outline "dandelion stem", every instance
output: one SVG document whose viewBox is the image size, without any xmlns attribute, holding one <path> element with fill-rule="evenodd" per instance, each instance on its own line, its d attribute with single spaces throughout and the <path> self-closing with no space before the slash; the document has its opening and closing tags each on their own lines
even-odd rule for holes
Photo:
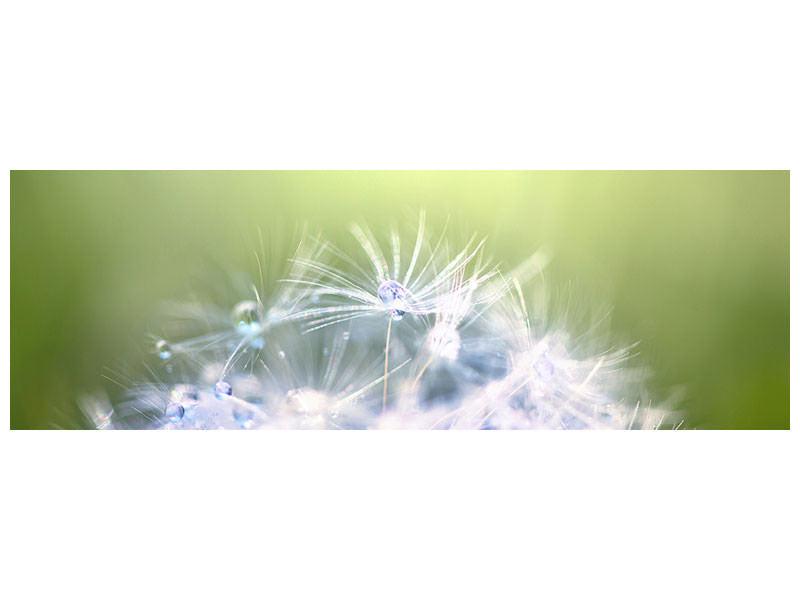
<svg viewBox="0 0 800 600">
<path fill-rule="evenodd" d="M 436 356 L 431 356 L 422 368 L 415 378 L 413 384 L 412 389 L 415 389 L 420 379 L 426 370 L 432 363 L 435 357 Z"/>
<path fill-rule="evenodd" d="M 382 414 L 385 413 L 387 392 L 388 377 L 389 347 L 392 323 L 393 319 L 393 315 L 390 315 L 387 330 L 385 353 L 384 385 L 383 386 Z"/>
</svg>

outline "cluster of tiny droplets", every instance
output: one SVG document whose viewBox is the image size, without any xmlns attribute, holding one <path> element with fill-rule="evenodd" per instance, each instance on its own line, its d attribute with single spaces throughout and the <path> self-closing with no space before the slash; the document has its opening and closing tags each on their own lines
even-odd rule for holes
<svg viewBox="0 0 800 600">
<path fill-rule="evenodd" d="M 363 261 L 328 244 L 302 244 L 289 264 L 288 272 L 265 299 L 254 290 L 253 297 L 232 303 L 232 308 L 199 309 L 208 331 L 183 339 L 155 340 L 155 381 L 130 386 L 125 398 L 114 404 L 84 405 L 84 411 L 98 428 L 225 429 L 302 428 L 382 429 L 658 428 L 673 422 L 673 416 L 647 402 L 641 372 L 625 366 L 625 350 L 593 353 L 574 343 L 566 330 L 548 323 L 540 302 L 534 312 L 523 291 L 541 271 L 545 261 L 539 253 L 507 273 L 485 262 L 481 241 L 451 252 L 448 243 L 429 242 L 422 214 L 413 247 L 401 248 L 399 235 L 392 233 L 389 260 L 369 230 L 355 225 L 352 230 L 365 256 Z"/>
</svg>

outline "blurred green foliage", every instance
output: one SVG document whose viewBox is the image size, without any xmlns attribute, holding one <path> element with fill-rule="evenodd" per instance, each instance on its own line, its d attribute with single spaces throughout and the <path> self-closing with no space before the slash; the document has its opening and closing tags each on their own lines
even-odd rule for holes
<svg viewBox="0 0 800 600">
<path fill-rule="evenodd" d="M 76 399 L 83 393 L 116 387 L 102 378 L 106 368 L 137 373 L 146 334 L 165 300 L 185 299 L 202 274 L 219 265 L 252 270 L 261 228 L 267 248 L 288 250 L 298 222 L 305 222 L 346 247 L 346 224 L 362 216 L 377 232 L 394 221 L 415 223 L 418 209 L 425 206 L 433 222 L 489 236 L 488 247 L 496 258 L 511 266 L 543 245 L 554 255 L 545 278 L 558 297 L 588 308 L 614 307 L 609 325 L 619 342 L 641 341 L 636 363 L 652 369 L 651 390 L 655 398 L 666 397 L 676 385 L 683 390 L 682 410 L 689 428 L 789 428 L 789 172 L 44 172 L 11 173 L 11 428 L 76 427 Z"/>
</svg>

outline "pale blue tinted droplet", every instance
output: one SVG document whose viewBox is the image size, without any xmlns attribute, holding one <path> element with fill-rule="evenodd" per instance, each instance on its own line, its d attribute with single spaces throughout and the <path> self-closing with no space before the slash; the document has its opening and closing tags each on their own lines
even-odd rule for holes
<svg viewBox="0 0 800 600">
<path fill-rule="evenodd" d="M 159 340 L 156 344 L 156 351 L 161 359 L 166 360 L 172 356 L 172 352 L 171 348 L 168 343 L 164 340 Z"/>
<path fill-rule="evenodd" d="M 377 293 L 379 300 L 386 306 L 392 309 L 392 315 L 397 321 L 404 315 L 408 308 L 406 300 L 408 295 L 407 290 L 399 283 L 393 280 L 387 280 L 380 284 Z"/>
<path fill-rule="evenodd" d="M 237 304 L 233 310 L 233 319 L 236 326 L 240 333 L 245 334 L 254 333 L 259 331 L 261 326 L 261 312 L 258 303 L 254 301 L 244 301 Z"/>
<path fill-rule="evenodd" d="M 555 369 L 554 365 L 547 357 L 543 355 L 534 363 L 534 368 L 539 377 L 543 379 L 549 379 L 553 376 Z"/>
<path fill-rule="evenodd" d="M 177 385 L 171 392 L 171 397 L 174 402 L 196 402 L 199 398 L 199 393 L 197 389 L 190 385 Z"/>
<path fill-rule="evenodd" d="M 228 382 L 220 380 L 216 382 L 214 390 L 215 394 L 218 399 L 224 399 L 232 395 L 232 386 Z"/>
<path fill-rule="evenodd" d="M 250 408 L 237 406 L 233 410 L 233 416 L 236 422 L 243 428 L 248 428 L 252 423 L 254 419 L 254 412 Z"/>
<path fill-rule="evenodd" d="M 165 411 L 165 415 L 171 422 L 176 423 L 180 421 L 183 418 L 185 411 L 184 407 L 180 404 L 176 403 L 170 403 L 167 407 Z"/>
</svg>

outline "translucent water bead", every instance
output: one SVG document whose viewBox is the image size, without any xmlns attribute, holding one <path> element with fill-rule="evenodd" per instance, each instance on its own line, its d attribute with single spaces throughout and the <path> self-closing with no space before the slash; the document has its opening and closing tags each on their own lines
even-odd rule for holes
<svg viewBox="0 0 800 600">
<path fill-rule="evenodd" d="M 175 423 L 179 422 L 183 418 L 185 411 L 184 407 L 180 404 L 174 403 L 170 403 L 167 407 L 165 411 L 165 415 L 171 422 Z"/>
<path fill-rule="evenodd" d="M 237 329 L 240 333 L 245 334 L 257 333 L 261 327 L 261 311 L 257 302 L 253 301 L 244 301 L 237 304 L 233 310 L 233 319 Z"/>
<path fill-rule="evenodd" d="M 161 359 L 165 360 L 169 359 L 172 355 L 172 350 L 170 346 L 166 341 L 162 339 L 156 343 L 156 351 Z"/>
<path fill-rule="evenodd" d="M 408 311 L 408 302 L 407 304 L 408 290 L 395 280 L 387 280 L 380 284 L 377 293 L 379 300 L 386 306 L 392 310 L 393 317 L 399 320 Z"/>
<path fill-rule="evenodd" d="M 197 402 L 199 399 L 199 392 L 194 386 L 188 385 L 176 385 L 171 391 L 171 397 L 173 402 L 181 403 L 184 402 Z"/>
<path fill-rule="evenodd" d="M 255 416 L 254 411 L 246 407 L 236 406 L 233 410 L 233 416 L 235 421 L 243 428 L 248 428 L 252 425 Z"/>
<path fill-rule="evenodd" d="M 232 395 L 232 386 L 228 382 L 224 381 L 217 381 L 214 388 L 215 396 L 219 399 L 224 399 Z"/>
</svg>

